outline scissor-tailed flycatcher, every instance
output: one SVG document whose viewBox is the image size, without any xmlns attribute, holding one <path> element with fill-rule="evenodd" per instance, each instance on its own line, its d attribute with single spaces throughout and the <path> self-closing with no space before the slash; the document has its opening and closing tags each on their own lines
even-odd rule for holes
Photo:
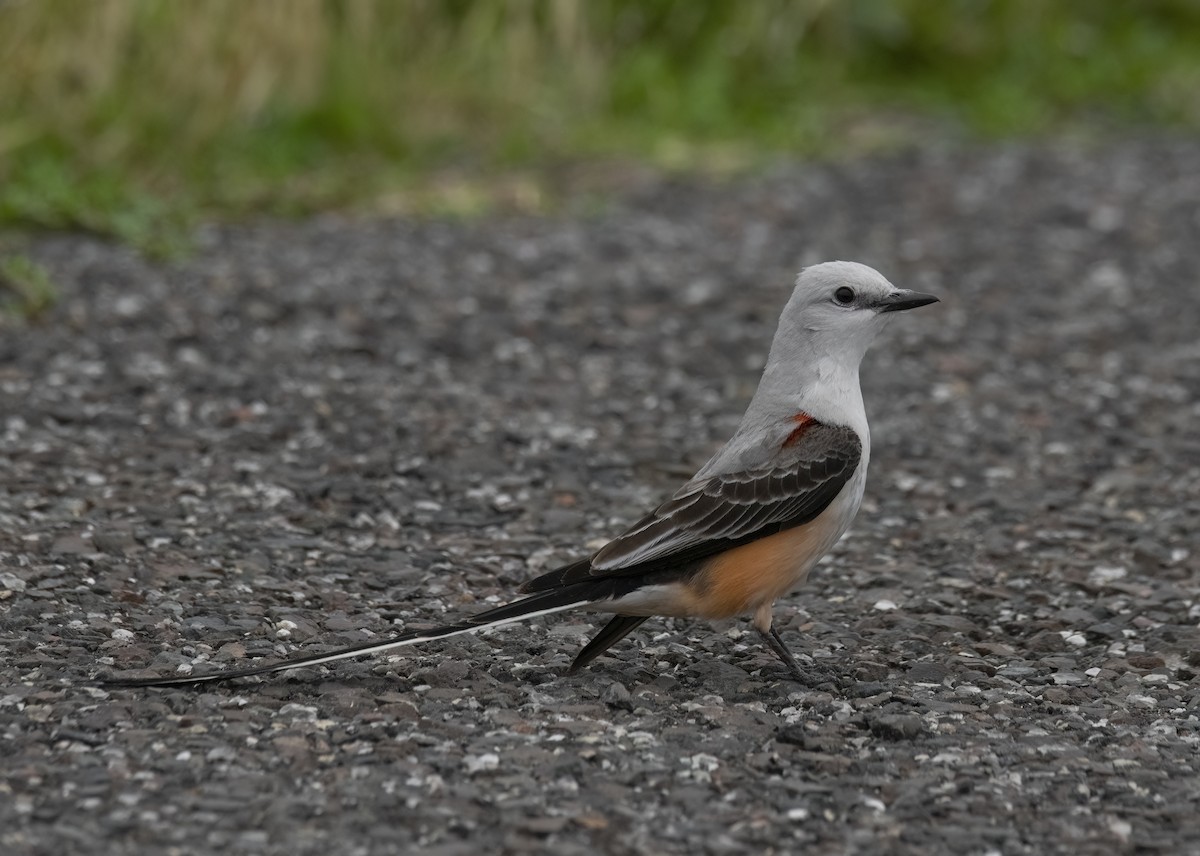
<svg viewBox="0 0 1200 856">
<path fill-rule="evenodd" d="M 734 436 L 674 495 L 593 555 L 527 581 L 522 590 L 528 597 L 435 629 L 409 632 L 331 652 L 209 674 L 105 681 L 119 686 L 169 686 L 228 680 L 357 657 L 578 607 L 615 615 L 577 655 L 568 671 L 580 669 L 653 615 L 721 619 L 747 614 L 763 639 L 798 678 L 805 676 L 772 625 L 773 601 L 804 581 L 812 567 L 846 531 L 861 504 L 871 446 L 858 375 L 863 356 L 893 312 L 935 303 L 934 296 L 896 288 L 874 269 L 856 263 L 830 262 L 803 269 L 781 317 L 760 383 Z"/>
</svg>

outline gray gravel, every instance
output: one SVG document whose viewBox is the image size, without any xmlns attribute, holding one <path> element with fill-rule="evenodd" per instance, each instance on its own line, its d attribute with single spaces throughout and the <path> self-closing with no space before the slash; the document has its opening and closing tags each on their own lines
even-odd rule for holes
<svg viewBox="0 0 1200 856">
<path fill-rule="evenodd" d="M 1200 144 L 1160 138 L 1088 149 L 1002 148 L 926 152 L 836 165 L 794 166 L 734 183 L 645 181 L 601 212 L 460 222 L 318 220 L 207 230 L 193 259 L 162 265 L 85 236 L 45 236 L 30 251 L 62 284 L 62 303 L 41 325 L 0 327 L 0 624 L 6 653 L 0 666 L 0 851 L 6 853 L 731 853 L 1200 853 L 1200 542 Z M 863 366 L 875 445 L 867 501 L 851 534 L 777 614 L 785 639 L 822 680 L 800 687 L 743 625 L 654 621 L 577 677 L 562 672 L 590 629 L 588 616 L 563 616 L 269 680 L 195 690 L 104 691 L 91 682 L 101 672 L 170 671 L 352 643 L 496 603 L 532 574 L 587 551 L 667 493 L 730 434 L 749 396 L 796 268 L 831 257 L 861 260 L 945 302 L 895 322 Z"/>
</svg>

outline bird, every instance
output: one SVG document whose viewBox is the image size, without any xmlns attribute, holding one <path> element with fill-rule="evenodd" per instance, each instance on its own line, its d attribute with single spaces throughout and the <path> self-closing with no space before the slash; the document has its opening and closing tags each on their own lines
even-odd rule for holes
<svg viewBox="0 0 1200 856">
<path fill-rule="evenodd" d="M 653 616 L 720 620 L 749 615 L 751 625 L 797 680 L 808 679 L 773 624 L 773 603 L 805 581 L 811 569 L 847 531 L 862 502 L 870 454 L 870 434 L 858 374 L 864 354 L 895 313 L 938 302 L 935 296 L 894 286 L 874 268 L 856 262 L 832 261 L 805 267 L 798 275 L 777 327 L 760 381 L 734 434 L 690 479 L 664 501 L 594 553 L 525 581 L 517 600 L 433 629 L 410 631 L 332 651 L 202 674 L 105 679 L 106 685 L 129 687 L 193 685 L 257 676 L 375 654 L 397 648 L 569 610 L 584 609 L 612 615 L 603 628 L 576 655 L 567 672 L 576 673 Z"/>
</svg>

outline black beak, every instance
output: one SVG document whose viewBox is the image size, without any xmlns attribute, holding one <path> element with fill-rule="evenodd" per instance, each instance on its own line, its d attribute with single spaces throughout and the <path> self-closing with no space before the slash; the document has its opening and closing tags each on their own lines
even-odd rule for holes
<svg viewBox="0 0 1200 856">
<path fill-rule="evenodd" d="M 939 298 L 933 295 L 902 289 L 889 294 L 878 303 L 878 312 L 890 312 L 907 310 L 938 302 Z"/>
</svg>

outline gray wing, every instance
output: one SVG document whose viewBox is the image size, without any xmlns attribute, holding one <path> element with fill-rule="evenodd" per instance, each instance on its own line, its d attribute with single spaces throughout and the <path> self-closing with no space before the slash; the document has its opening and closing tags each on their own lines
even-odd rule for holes
<svg viewBox="0 0 1200 856">
<path fill-rule="evenodd" d="M 600 577 L 633 575 L 679 566 L 811 521 L 823 512 L 844 488 L 861 462 L 862 444 L 851 428 L 814 425 L 795 449 L 783 449 L 784 456 L 776 466 L 715 475 L 692 482 L 590 558 L 552 571 L 525 584 L 524 591 L 537 591 Z"/>
<path fill-rule="evenodd" d="M 729 548 L 732 542 L 741 543 L 807 523 L 823 512 L 848 482 L 861 458 L 861 441 L 850 428 L 814 427 L 793 460 L 782 461 L 777 467 L 716 475 L 691 486 L 654 510 L 592 557 L 592 570 L 600 572 L 640 565 L 671 556 L 698 558 L 697 548 L 711 544 L 710 554 Z"/>
</svg>

